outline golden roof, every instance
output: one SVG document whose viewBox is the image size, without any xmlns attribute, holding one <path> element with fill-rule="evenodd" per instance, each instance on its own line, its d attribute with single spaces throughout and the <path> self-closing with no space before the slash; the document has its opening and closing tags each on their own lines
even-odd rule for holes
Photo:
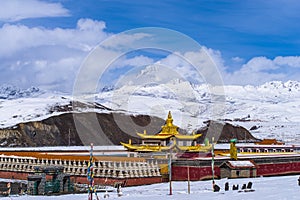
<svg viewBox="0 0 300 200">
<path fill-rule="evenodd" d="M 143 152 L 152 152 L 167 151 L 175 148 L 185 152 L 207 152 L 211 150 L 211 145 L 207 146 L 203 146 L 199 145 L 195 146 L 180 146 L 176 144 L 169 146 L 148 145 L 135 145 L 124 143 L 121 142 L 122 145 L 130 151 Z"/>
<path fill-rule="evenodd" d="M 162 126 L 162 131 L 155 135 L 147 135 L 145 130 L 143 134 L 141 133 L 137 133 L 137 135 L 143 139 L 152 139 L 161 140 L 165 140 L 172 137 L 176 137 L 177 139 L 184 140 L 195 140 L 201 136 L 202 134 L 184 135 L 179 133 L 178 130 L 178 126 L 174 125 L 173 123 L 173 119 L 170 111 L 169 110 L 168 116 L 166 120 L 165 125 Z"/>
<path fill-rule="evenodd" d="M 136 134 L 141 137 L 143 139 L 152 139 L 161 140 L 165 140 L 169 138 L 174 137 L 181 140 L 195 140 L 201 136 L 202 134 L 185 135 L 180 134 L 176 135 L 166 135 L 168 134 L 164 135 L 160 134 L 154 135 L 150 135 L 139 133 Z"/>
<path fill-rule="evenodd" d="M 164 146 L 156 144 L 147 144 L 135 145 L 131 144 L 131 140 L 129 140 L 129 143 L 123 143 L 121 142 L 122 145 L 130 151 L 141 152 L 148 152 L 167 151 L 175 148 L 181 151 L 190 152 L 206 152 L 210 150 L 211 149 L 211 145 L 205 146 L 195 145 L 197 146 L 180 146 L 176 144 L 178 139 L 179 140 L 187 140 L 191 141 L 195 140 L 201 136 L 202 134 L 183 135 L 178 132 L 178 126 L 174 125 L 173 123 L 173 119 L 170 111 L 169 110 L 168 116 L 166 120 L 165 125 L 162 126 L 162 131 L 155 135 L 148 135 L 145 130 L 144 133 L 137 133 L 138 136 L 145 140 L 169 140 L 174 141 L 170 143 L 173 145 Z"/>
</svg>

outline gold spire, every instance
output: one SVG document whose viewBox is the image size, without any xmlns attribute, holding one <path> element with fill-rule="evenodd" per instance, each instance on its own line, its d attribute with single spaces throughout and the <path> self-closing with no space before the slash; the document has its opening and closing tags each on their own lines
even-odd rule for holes
<svg viewBox="0 0 300 200">
<path fill-rule="evenodd" d="M 173 119 L 171 113 L 171 111 L 169 111 L 168 116 L 167 118 L 164 126 L 162 126 L 162 129 L 161 134 L 172 134 L 170 135 L 178 134 L 178 130 L 177 132 L 178 127 L 174 125 L 173 124 Z"/>
<path fill-rule="evenodd" d="M 171 113 L 171 111 L 169 111 L 168 114 L 168 116 L 166 120 L 166 125 L 169 126 L 173 126 L 173 119 Z"/>
</svg>

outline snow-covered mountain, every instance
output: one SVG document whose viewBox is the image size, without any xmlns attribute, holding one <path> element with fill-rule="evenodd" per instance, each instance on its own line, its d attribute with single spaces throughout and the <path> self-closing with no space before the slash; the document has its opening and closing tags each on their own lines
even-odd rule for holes
<svg viewBox="0 0 300 200">
<path fill-rule="evenodd" d="M 64 113 L 75 112 L 90 112 L 88 111 L 97 112 L 105 112 L 108 110 L 100 105 L 94 102 L 82 102 L 78 100 L 74 101 L 74 98 L 70 95 L 65 94 L 42 91 L 38 88 L 33 87 L 28 89 L 23 90 L 18 88 L 14 86 L 9 86 L 5 85 L 5 86 L 0 87 L 0 129 L 3 128 L 13 127 L 14 125 L 25 122 L 35 121 L 39 121 L 54 116 L 60 115 Z"/>
<path fill-rule="evenodd" d="M 25 97 L 31 97 L 39 95 L 43 93 L 40 89 L 36 87 L 32 87 L 27 89 L 21 89 L 15 86 L 9 85 L 3 85 L 1 86 L 0 87 L 0 99 L 15 99 Z"/>
<path fill-rule="evenodd" d="M 154 115 L 164 118 L 170 109 L 173 114 L 175 123 L 181 127 L 191 131 L 202 126 L 204 121 L 211 119 L 222 120 L 251 129 L 251 133 L 258 138 L 275 138 L 283 140 L 287 142 L 300 142 L 300 134 L 298 130 L 300 119 L 300 83 L 296 81 L 281 82 L 277 81 L 269 82 L 259 86 L 236 86 L 232 85 L 226 86 L 212 86 L 205 84 L 190 84 L 189 82 L 176 79 L 165 84 L 133 85 L 126 85 L 122 87 L 108 92 L 100 93 L 97 97 L 98 101 L 105 105 L 114 109 L 121 109 L 133 112 Z"/>
<path fill-rule="evenodd" d="M 0 90 L 0 128 L 10 127 L 22 122 L 41 120 L 54 115 L 58 115 L 68 112 L 84 112 L 88 111 L 101 112 L 107 112 L 107 109 L 99 109 L 99 105 L 103 105 L 114 110 L 122 111 L 128 113 L 134 113 L 147 114 L 165 118 L 169 110 L 172 111 L 175 124 L 190 131 L 203 126 L 203 122 L 210 119 L 222 120 L 234 124 L 246 127 L 255 137 L 262 138 L 275 138 L 283 140 L 287 142 L 295 142 L 300 143 L 300 134 L 298 130 L 300 119 L 300 83 L 296 81 L 281 82 L 279 81 L 269 82 L 259 86 L 213 86 L 206 84 L 193 84 L 179 79 L 175 79 L 163 84 L 156 84 L 134 85 L 130 84 L 120 87 L 107 90 L 103 90 L 92 98 L 96 103 L 84 103 L 90 105 L 74 109 L 72 105 L 73 99 L 72 95 L 64 95 L 56 93 L 43 92 L 38 89 L 25 90 L 25 92 L 14 87 L 5 87 Z"/>
</svg>

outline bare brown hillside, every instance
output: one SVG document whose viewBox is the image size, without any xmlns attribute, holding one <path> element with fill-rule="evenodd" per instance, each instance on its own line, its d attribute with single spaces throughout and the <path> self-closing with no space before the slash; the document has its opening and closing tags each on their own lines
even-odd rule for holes
<svg viewBox="0 0 300 200">
<path fill-rule="evenodd" d="M 12 128 L 0 129 L 0 146 L 23 147 L 49 146 L 88 145 L 93 142 L 96 145 L 118 145 L 122 142 L 126 142 L 130 139 L 132 139 L 132 143 L 140 143 L 139 138 L 136 137 L 136 132 L 142 132 L 146 130 L 148 134 L 154 134 L 159 132 L 165 121 L 157 117 L 145 115 L 126 115 L 122 113 L 95 113 L 92 112 L 88 113 L 81 113 L 75 114 L 69 113 L 51 117 L 41 121 L 21 123 Z M 227 123 L 226 124 L 214 122 L 215 123 L 208 122 L 205 127 L 197 131 L 204 135 L 199 140 L 199 142 L 203 142 L 205 137 L 213 134 L 207 134 L 208 130 L 214 134 L 221 137 L 214 137 L 220 142 L 228 142 L 231 138 L 236 138 L 241 141 L 245 138 L 248 142 L 258 141 L 245 128 L 233 126 Z M 181 129 L 180 133 L 186 133 L 186 131 Z M 221 131 L 221 134 L 217 133 Z"/>
<path fill-rule="evenodd" d="M 62 146 L 87 145 L 91 143 L 95 145 L 119 145 L 120 141 L 127 142 L 130 138 L 134 142 L 139 142 L 135 132 L 143 132 L 145 128 L 148 133 L 157 133 L 164 122 L 162 119 L 145 115 L 138 115 L 136 116 L 119 113 L 80 113 L 76 114 L 68 113 L 51 117 L 41 121 L 21 123 L 11 128 L 0 129 L 0 146 L 10 146 L 21 147 L 34 146 L 32 147 L 41 146 Z"/>
<path fill-rule="evenodd" d="M 221 143 L 228 143 L 232 139 L 237 139 L 239 143 L 240 142 L 246 142 L 251 143 L 260 141 L 260 140 L 254 137 L 248 130 L 243 127 L 239 126 L 235 126 L 231 124 L 226 122 L 208 121 L 207 120 L 206 125 L 206 126 L 198 130 L 197 133 L 201 133 L 203 134 L 199 139 L 198 143 L 199 142 L 203 143 L 206 136 L 211 142 L 211 138 L 214 137 L 216 142 Z"/>
</svg>

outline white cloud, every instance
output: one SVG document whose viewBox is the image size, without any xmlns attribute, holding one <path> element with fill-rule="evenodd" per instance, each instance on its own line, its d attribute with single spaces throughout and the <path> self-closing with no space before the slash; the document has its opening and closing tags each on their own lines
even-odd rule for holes
<svg viewBox="0 0 300 200">
<path fill-rule="evenodd" d="M 237 56 L 238 57 L 233 57 L 230 59 L 234 62 L 239 63 L 244 62 L 244 59 Z"/>
<path fill-rule="evenodd" d="M 76 27 L 67 29 L 61 28 L 30 27 L 20 24 L 12 24 L 6 23 L 0 29 L 0 69 L 2 73 L 0 75 L 0 84 L 9 83 L 23 87 L 27 87 L 32 85 L 55 90 L 71 91 L 75 81 L 78 77 L 75 76 L 82 64 L 86 56 L 101 42 L 110 36 L 115 36 L 105 31 L 106 26 L 105 22 L 88 19 L 80 19 L 77 23 Z M 93 58 L 91 66 L 87 71 L 80 71 L 80 75 L 84 76 L 84 82 L 87 82 L 87 79 L 94 80 L 99 80 L 101 72 L 97 73 L 99 70 L 99 63 L 104 63 L 103 58 L 107 59 L 113 57 L 112 55 L 118 55 L 118 52 L 113 49 L 102 49 L 100 57 Z M 115 63 L 111 66 L 117 68 L 119 66 L 129 65 L 134 67 L 154 63 L 153 59 L 145 56 L 137 56 L 132 58 L 121 58 L 122 63 Z M 112 41 L 125 46 L 149 36 L 148 34 L 138 33 L 132 35 L 126 34 L 121 34 Z"/>
<path fill-rule="evenodd" d="M 162 83 L 179 78 L 193 82 L 206 82 L 219 84 L 224 79 L 225 84 L 260 84 L 268 81 L 277 80 L 299 79 L 298 72 L 294 73 L 300 66 L 300 56 L 275 57 L 273 60 L 265 57 L 255 57 L 235 70 L 226 71 L 229 67 L 225 65 L 220 51 L 202 46 L 198 51 L 190 51 L 182 53 L 174 52 L 162 59 L 158 61 L 144 55 L 139 55 L 128 58 L 122 56 L 114 63 L 106 59 L 118 57 L 118 49 L 128 45 L 133 48 L 137 43 L 145 41 L 151 42 L 151 35 L 143 33 L 123 34 L 118 34 L 117 37 L 105 31 L 106 26 L 105 22 L 88 19 L 80 19 L 74 28 L 65 29 L 59 28 L 30 27 L 20 24 L 11 24 L 7 23 L 0 27 L 0 84 L 9 83 L 23 87 L 27 87 L 32 85 L 55 90 L 61 90 L 70 92 L 74 84 L 74 81 L 78 78 L 77 73 L 84 59 L 95 46 L 110 36 L 116 37 L 98 50 L 101 54 L 100 58 L 95 53 L 95 58 L 90 60 L 92 67 L 85 71 L 81 71 L 82 81 L 86 84 L 90 78 L 94 83 L 101 78 L 102 72 L 99 68 L 99 62 L 106 63 L 112 71 L 108 75 L 115 73 L 119 73 L 119 75 L 113 74 L 114 79 L 120 78 L 127 81 L 132 80 L 138 75 L 138 71 L 122 72 L 122 66 L 131 66 L 135 68 L 147 65 L 151 65 L 144 70 L 145 74 L 149 69 L 149 80 L 142 76 L 135 81 L 138 83 L 148 80 L 145 82 L 157 81 Z M 235 57 L 233 61 L 240 62 L 241 58 Z M 107 77 L 106 80 L 113 81 L 111 77 Z"/>
<path fill-rule="evenodd" d="M 71 90 L 73 85 L 72 82 L 73 82 L 76 75 L 76 73 L 78 69 L 78 64 L 82 61 L 82 57 L 68 57 L 55 61 L 51 62 L 43 61 L 35 61 L 32 66 L 31 68 L 35 70 L 35 82 L 36 82 L 41 86 L 45 88 L 52 89 L 58 89 L 58 88 L 62 91 L 69 91 Z"/>
<path fill-rule="evenodd" d="M 123 68 L 125 66 L 138 67 L 142 67 L 148 65 L 150 65 L 154 63 L 154 59 L 151 58 L 143 55 L 139 55 L 131 58 L 126 58 L 126 56 L 123 56 L 120 58 L 114 63 L 110 66 L 110 70 L 115 70 L 117 68 Z"/>
<path fill-rule="evenodd" d="M 6 24 L 1 27 L 0 32 L 0 57 L 7 56 L 15 53 L 18 51 L 23 50 L 29 48 L 41 46 L 63 46 L 76 49 L 85 51 L 89 51 L 98 43 L 107 37 L 108 33 L 104 32 L 105 27 L 105 23 L 101 21 L 96 21 L 88 19 L 79 19 L 76 29 L 64 29 L 60 28 L 50 29 L 46 29 L 42 27 L 35 27 L 31 28 L 23 25 L 16 25 Z"/>
<path fill-rule="evenodd" d="M 285 67 L 300 68 L 300 56 L 290 56 L 282 57 L 284 56 L 279 56 L 275 58 L 274 61 L 275 64 L 281 67 Z"/>
<path fill-rule="evenodd" d="M 161 61 L 160 62 L 175 69 L 177 73 L 181 75 L 183 79 L 188 80 L 195 83 L 204 82 L 211 84 L 215 84 L 218 85 L 222 84 L 222 80 L 221 73 L 224 69 L 224 63 L 220 52 L 203 46 L 197 51 L 189 51 L 181 54 L 177 52 L 174 53 L 169 56 Z"/>
<path fill-rule="evenodd" d="M 219 74 L 224 67 L 224 62 L 221 55 L 220 51 L 214 50 L 213 49 L 202 46 L 202 47 L 199 51 L 195 52 L 186 52 L 184 55 L 189 61 L 195 63 L 197 67 L 198 73 L 200 72 L 200 75 L 207 81 L 211 83 L 214 83 L 213 78 L 217 81 Z"/>
<path fill-rule="evenodd" d="M 123 64 L 126 65 L 132 66 L 135 67 L 139 67 L 151 64 L 155 63 L 153 62 L 155 61 L 151 58 L 144 56 L 140 55 L 142 56 L 136 56 L 132 58 L 128 59 L 125 60 Z"/>
<path fill-rule="evenodd" d="M 122 33 L 121 33 L 114 35 L 111 36 L 110 40 L 104 42 L 106 43 L 102 44 L 102 47 L 107 48 L 113 48 L 114 51 L 122 51 L 125 47 L 127 51 L 128 50 L 130 49 L 135 50 L 142 45 L 139 44 L 139 40 L 141 43 L 145 43 L 147 38 L 148 39 L 150 40 L 151 36 L 151 34 L 145 33 L 130 33 L 124 32 Z"/>
<path fill-rule="evenodd" d="M 248 72 L 238 70 L 233 73 L 224 74 L 224 77 L 223 77 L 225 84 L 247 85 L 259 85 L 270 81 L 279 80 L 285 80 L 286 77 L 285 74 L 281 73 L 277 73 L 259 72 L 252 72 L 248 71 Z"/>
<path fill-rule="evenodd" d="M 181 54 L 176 52 L 157 62 L 159 64 L 169 67 L 169 71 L 163 69 L 161 70 L 157 69 L 156 72 L 158 77 L 168 77 L 168 79 L 156 79 L 165 81 L 172 79 L 171 73 L 173 69 L 176 74 L 173 78 L 176 78 L 179 74 L 181 79 L 188 80 L 194 82 L 202 82 L 215 83 L 211 80 L 221 77 L 220 81 L 224 80 L 224 84 L 233 84 L 244 85 L 248 84 L 253 85 L 257 85 L 276 80 L 288 81 L 286 80 L 296 80 L 300 81 L 300 72 L 296 71 L 300 68 L 300 56 L 285 56 L 287 57 L 279 56 L 274 58 L 273 60 L 265 57 L 255 57 L 235 70 L 231 69 L 232 73 L 227 71 L 229 67 L 224 65 L 224 61 L 220 52 L 203 46 L 199 51 L 192 51 Z M 188 62 L 194 63 L 201 68 L 191 66 Z M 151 72 L 151 76 L 153 76 L 153 69 Z M 215 84 L 221 83 L 219 82 Z"/>
<path fill-rule="evenodd" d="M 31 18 L 50 17 L 67 16 L 69 15 L 69 11 L 63 7 L 60 3 L 51 3 L 42 1 L 34 0 L 1 0 L 0 3 L 0 21 L 10 22 L 14 21 L 18 21 L 24 19 Z"/>
<path fill-rule="evenodd" d="M 212 84 L 222 84 L 220 79 L 221 74 L 218 67 L 222 68 L 222 64 L 221 55 L 219 51 L 215 51 L 207 48 L 203 46 L 199 51 L 191 51 L 183 53 L 174 52 L 163 58 L 159 60 L 154 63 L 150 63 L 146 67 L 147 61 L 151 61 L 151 59 L 144 56 L 142 57 L 135 57 L 134 59 L 139 61 L 137 67 L 142 67 L 137 70 L 133 69 L 122 74 L 123 75 L 119 78 L 123 80 L 118 82 L 120 84 L 126 84 L 130 82 L 135 85 L 141 85 L 149 83 L 154 83 L 158 84 L 165 83 L 176 80 L 182 80 L 189 81 L 195 83 L 201 83 L 206 82 Z M 122 60 L 120 66 L 125 65 L 128 61 Z"/>
<path fill-rule="evenodd" d="M 224 75 L 225 82 L 228 84 L 241 84 L 243 85 L 248 84 L 255 85 L 262 84 L 269 81 L 279 80 L 283 81 L 292 80 L 296 80 L 300 81 L 299 75 L 298 77 L 299 72 L 295 71 L 300 67 L 300 56 L 288 56 L 284 57 L 282 56 L 278 56 L 273 59 L 269 59 L 265 57 L 255 57 L 250 60 L 245 64 L 241 66 L 241 68 L 236 70 L 232 73 L 225 72 Z"/>
<path fill-rule="evenodd" d="M 27 87 L 32 85 L 45 87 L 55 89 L 67 88 L 72 88 L 76 72 L 79 68 L 85 56 L 100 42 L 109 36 L 109 33 L 105 32 L 105 23 L 101 21 L 97 21 L 89 19 L 80 19 L 74 29 L 65 29 L 61 28 L 47 29 L 43 27 L 28 27 L 24 25 L 17 25 L 5 24 L 0 29 L 0 69 L 2 73 L 0 75 L 0 83 L 9 83 L 19 85 L 23 87 Z"/>
<path fill-rule="evenodd" d="M 278 68 L 278 66 L 271 60 L 265 57 L 256 57 L 254 58 L 253 58 L 245 64 L 242 67 L 241 71 L 248 71 L 252 73 L 263 71 L 273 70 Z"/>
</svg>

